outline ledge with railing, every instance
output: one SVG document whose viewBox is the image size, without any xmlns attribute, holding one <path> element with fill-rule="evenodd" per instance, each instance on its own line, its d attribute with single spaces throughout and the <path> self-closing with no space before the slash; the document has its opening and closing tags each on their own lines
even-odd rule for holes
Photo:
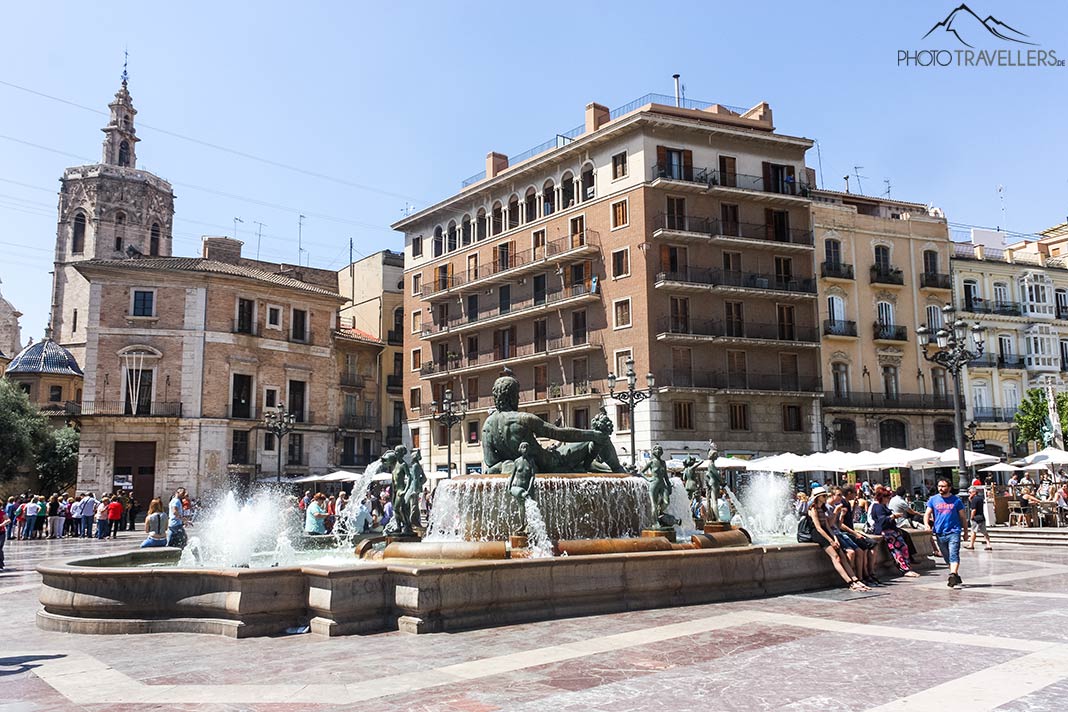
<svg viewBox="0 0 1068 712">
<path fill-rule="evenodd" d="M 78 416 L 109 416 L 142 417 L 182 417 L 182 402 L 141 401 L 135 404 L 125 401 L 96 401 L 69 402 L 65 403 L 65 409 L 68 414 Z"/>
<path fill-rule="evenodd" d="M 821 390 L 820 378 L 811 376 L 757 373 L 748 372 L 744 373 L 717 371 L 706 372 L 686 370 L 663 369 L 656 374 L 657 387 L 697 388 L 706 389 L 767 391 L 778 392 L 817 392 Z"/>
<path fill-rule="evenodd" d="M 372 460 L 376 459 L 369 456 L 353 454 L 348 454 L 342 453 L 337 464 L 341 467 L 359 467 L 369 465 Z"/>
<path fill-rule="evenodd" d="M 238 334 L 242 334 L 254 336 L 259 336 L 259 331 L 258 326 L 255 321 L 240 319 L 234 319 L 231 323 L 231 333 Z"/>
<path fill-rule="evenodd" d="M 402 330 L 387 330 L 387 345 L 403 345 L 403 334 Z"/>
<path fill-rule="evenodd" d="M 420 370 L 420 375 L 427 376 L 446 372 L 491 365 L 499 363 L 542 354 L 546 355 L 563 350 L 597 346 L 601 343 L 599 334 L 586 332 L 567 334 L 549 339 L 536 340 L 521 344 L 512 344 L 465 354 L 448 354 L 444 360 L 436 360 L 423 364 Z"/>
<path fill-rule="evenodd" d="M 770 177 L 750 175 L 709 168 L 702 168 L 671 163 L 665 164 L 656 163 L 652 166 L 651 180 L 669 180 L 702 184 L 709 188 L 719 187 L 804 197 L 809 196 L 810 188 L 807 182 L 792 178 L 775 179 Z"/>
<path fill-rule="evenodd" d="M 352 430 L 378 430 L 380 421 L 377 416 L 343 415 L 340 424 L 342 428 Z"/>
<path fill-rule="evenodd" d="M 810 246 L 814 243 L 812 230 L 778 227 L 771 223 L 748 223 L 733 221 L 727 221 L 710 217 L 660 213 L 654 216 L 653 225 L 654 230 L 696 233 L 713 236 L 748 239 L 763 242 L 785 243 Z"/>
<path fill-rule="evenodd" d="M 898 285 L 904 285 L 904 276 L 901 269 L 887 265 L 872 265 L 870 268 L 870 279 L 871 283 Z"/>
<path fill-rule="evenodd" d="M 663 316 L 657 319 L 657 333 L 662 334 L 670 334 L 763 340 L 772 340 L 814 343 L 818 343 L 819 339 L 818 331 L 815 327 L 781 323 L 758 323 L 739 321 L 689 319 L 667 316 Z"/>
<path fill-rule="evenodd" d="M 828 392 L 824 394 L 823 407 L 875 408 L 888 409 L 908 409 L 951 410 L 953 406 L 951 395 L 901 393 L 891 394 L 869 392 L 853 393 L 844 393 Z"/>
<path fill-rule="evenodd" d="M 385 438 L 387 445 L 393 445 L 400 444 L 402 437 L 402 425 L 390 425 L 386 427 Z"/>
<path fill-rule="evenodd" d="M 339 375 L 339 384 L 344 387 L 364 389 L 367 377 L 363 375 L 346 372 L 341 372 Z"/>
<path fill-rule="evenodd" d="M 985 354 L 968 362 L 968 367 L 987 368 L 1012 369 L 1025 369 L 1024 357 L 1013 355 Z"/>
<path fill-rule="evenodd" d="M 728 270 L 718 268 L 689 267 L 671 271 L 663 271 L 657 274 L 656 282 L 675 282 L 728 287 L 815 294 L 816 290 L 815 280 L 811 278 L 786 278 L 779 275 Z"/>
<path fill-rule="evenodd" d="M 500 305 L 496 307 L 480 311 L 476 314 L 465 314 L 450 319 L 443 324 L 433 321 L 422 323 L 421 329 L 424 336 L 455 329 L 505 316 L 521 316 L 529 312 L 549 307 L 558 302 L 593 295 L 588 284 L 577 284 L 566 288 L 534 295 L 524 300 L 507 305 L 503 309 Z"/>
<path fill-rule="evenodd" d="M 928 272 L 924 272 L 921 276 L 921 287 L 937 289 L 950 290 L 952 286 L 950 274 Z"/>
<path fill-rule="evenodd" d="M 966 299 L 960 310 L 980 314 L 995 314 L 1005 316 L 1021 316 L 1022 313 L 1020 304 L 1016 302 L 999 300 L 984 300 L 978 297 L 970 299 Z"/>
<path fill-rule="evenodd" d="M 600 397 L 608 392 L 606 381 L 601 380 L 585 380 L 580 382 L 559 384 L 551 383 L 522 390 L 519 395 L 521 407 L 528 409 L 560 400 Z M 482 395 L 475 397 L 469 397 L 463 400 L 468 413 L 489 409 L 494 406 L 493 395 Z M 421 417 L 430 417 L 435 413 L 431 404 L 421 404 L 417 409 Z"/>
<path fill-rule="evenodd" d="M 1019 407 L 975 407 L 973 410 L 973 419 L 977 422 L 990 422 L 1003 423 L 1012 422 Z"/>
<path fill-rule="evenodd" d="M 851 337 L 858 337 L 857 325 L 855 321 L 843 320 L 823 320 L 823 334 L 828 336 Z"/>
<path fill-rule="evenodd" d="M 821 276 L 825 278 L 842 279 L 846 279 L 851 280 L 855 279 L 853 265 L 840 262 L 825 261 L 821 263 Z"/>
<path fill-rule="evenodd" d="M 877 340 L 896 341 L 908 341 L 908 329 L 904 326 L 875 322 L 873 325 L 873 338 Z"/>
<path fill-rule="evenodd" d="M 386 389 L 390 392 L 395 392 L 400 390 L 403 386 L 403 376 L 399 374 L 388 374 L 386 378 Z"/>
</svg>

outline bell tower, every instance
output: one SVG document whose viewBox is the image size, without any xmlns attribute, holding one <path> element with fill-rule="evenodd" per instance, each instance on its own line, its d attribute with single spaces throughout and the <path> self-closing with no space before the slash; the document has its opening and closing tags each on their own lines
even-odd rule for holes
<svg viewBox="0 0 1068 712">
<path fill-rule="evenodd" d="M 117 260 L 147 257 L 170 257 L 172 253 L 172 231 L 175 195 L 169 182 L 136 167 L 136 146 L 138 142 L 134 122 L 136 113 L 128 87 L 128 77 L 124 68 L 121 85 L 109 107 L 109 123 L 102 129 L 104 136 L 102 163 L 68 168 L 61 179 L 54 268 L 51 327 L 54 340 L 69 350 L 83 368 L 87 336 L 85 325 L 88 317 L 89 285 L 73 266 L 83 260 Z"/>
</svg>

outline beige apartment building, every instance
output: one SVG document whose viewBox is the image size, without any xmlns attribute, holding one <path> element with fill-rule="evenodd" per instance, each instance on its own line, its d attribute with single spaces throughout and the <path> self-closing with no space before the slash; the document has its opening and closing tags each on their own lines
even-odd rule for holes
<svg viewBox="0 0 1068 712">
<path fill-rule="evenodd" d="M 812 191 L 812 213 L 820 265 L 819 279 L 823 381 L 826 389 L 823 401 L 823 445 L 849 451 L 880 450 L 888 447 L 944 449 L 955 446 L 950 376 L 944 368 L 924 360 L 914 331 L 922 324 L 940 328 L 943 308 L 951 299 L 950 257 L 951 245 L 945 218 L 921 204 L 824 190 Z"/>
<path fill-rule="evenodd" d="M 481 464 L 480 430 L 492 404 L 490 388 L 504 366 L 512 370 L 522 384 L 521 407 L 552 422 L 587 428 L 600 407 L 606 408 L 615 426 L 615 446 L 627 462 L 632 423 L 639 452 L 658 442 L 673 456 L 704 449 L 711 438 L 728 452 L 810 451 L 819 446 L 819 339 L 813 241 L 804 158 L 811 140 L 776 133 L 767 103 L 745 110 L 694 102 L 678 107 L 667 97 L 647 96 L 612 112 L 597 103 L 586 106 L 585 124 L 517 157 L 489 153 L 485 173 L 468 179 L 460 192 L 393 225 L 405 233 L 405 400 L 410 415 L 408 440 L 435 469 L 444 467 L 448 433 L 430 419 L 447 391 L 467 410 L 465 419 L 452 434 L 452 454 L 459 471 L 476 471 Z M 652 374 L 652 398 L 630 411 L 609 396 L 609 372 L 622 376 L 631 357 L 642 389 Z"/>
<path fill-rule="evenodd" d="M 354 262 L 337 272 L 338 291 L 347 300 L 340 310 L 340 323 L 343 329 L 361 334 L 379 344 L 380 352 L 377 363 L 377 391 L 373 396 L 378 403 L 377 416 L 380 425 L 383 444 L 390 448 L 401 443 L 407 415 L 403 400 L 404 321 L 403 272 L 403 254 L 385 249 Z"/>
<path fill-rule="evenodd" d="M 255 478 L 277 474 L 278 453 L 285 475 L 323 473 L 334 466 L 345 441 L 339 401 L 339 352 L 357 347 L 336 348 L 336 312 L 343 299 L 333 290 L 269 270 L 240 264 L 240 242 L 226 238 L 205 238 L 203 257 L 82 261 L 76 267 L 89 284 L 85 378 L 82 402 L 71 410 L 82 432 L 78 490 L 108 491 L 117 486 L 131 487 L 140 501 L 183 485 L 197 496 L 228 487 L 244 488 Z M 282 404 L 296 419 L 295 429 L 280 443 L 262 428 L 263 413 Z"/>
<path fill-rule="evenodd" d="M 977 424 L 977 437 L 986 440 L 986 453 L 1009 456 L 1025 454 L 1029 444 L 1019 440 L 1013 416 L 1029 389 L 1042 388 L 1050 381 L 1058 392 L 1068 388 L 1068 222 L 1041 231 L 1037 240 L 1006 239 L 1005 233 L 973 228 L 967 241 L 954 244 L 953 269 L 958 308 L 962 317 L 985 327 L 985 355 L 969 364 L 963 376 L 968 419 Z"/>
</svg>

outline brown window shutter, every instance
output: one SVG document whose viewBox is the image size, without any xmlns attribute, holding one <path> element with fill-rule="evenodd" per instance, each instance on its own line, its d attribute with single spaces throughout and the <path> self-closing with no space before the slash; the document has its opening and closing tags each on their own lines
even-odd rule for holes
<svg viewBox="0 0 1068 712">
<path fill-rule="evenodd" d="M 769 240 L 774 239 L 774 210 L 767 208 L 765 210 L 765 238 Z M 766 168 L 769 164 L 765 163 Z"/>
<path fill-rule="evenodd" d="M 592 262 L 587 261 L 583 263 L 584 273 L 584 280 L 587 286 L 589 285 L 592 277 Z"/>
<path fill-rule="evenodd" d="M 772 189 L 771 163 L 766 161 L 762 162 L 763 180 L 763 190 L 769 193 Z"/>
<path fill-rule="evenodd" d="M 691 150 L 682 150 L 683 158 L 683 178 L 688 181 L 693 181 L 693 156 Z"/>
<path fill-rule="evenodd" d="M 666 245 L 661 245 L 660 250 L 660 261 L 661 263 L 660 270 L 666 272 L 670 270 L 670 247 Z"/>
<path fill-rule="evenodd" d="M 499 270 L 499 249 L 497 245 L 492 248 L 492 261 L 494 266 Z"/>
<path fill-rule="evenodd" d="M 656 173 L 657 177 L 665 175 L 668 160 L 667 157 L 667 147 L 658 145 L 656 148 L 657 158 L 657 164 L 658 164 Z"/>
</svg>

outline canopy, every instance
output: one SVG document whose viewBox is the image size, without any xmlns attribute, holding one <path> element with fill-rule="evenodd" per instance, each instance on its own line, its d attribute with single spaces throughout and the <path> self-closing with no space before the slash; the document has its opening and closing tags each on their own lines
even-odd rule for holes
<svg viewBox="0 0 1068 712">
<path fill-rule="evenodd" d="M 931 462 L 939 453 L 921 448 L 917 451 L 894 448 L 888 448 L 875 454 L 868 458 L 857 457 L 853 464 L 853 469 L 860 470 L 877 470 L 904 467 L 917 467 Z"/>
<path fill-rule="evenodd" d="M 988 467 L 982 468 L 978 471 L 983 472 L 1014 472 L 1019 471 L 1023 469 L 1006 463 L 998 463 Z"/>
<path fill-rule="evenodd" d="M 1022 471 L 1048 471 L 1050 466 L 1046 463 L 1040 463 L 1033 463 L 1021 466 L 1018 468 Z"/>
<path fill-rule="evenodd" d="M 990 455 L 982 454 L 971 451 L 965 450 L 964 455 L 965 465 L 968 467 L 998 463 L 1000 458 Z M 950 448 L 943 452 L 936 461 L 930 464 L 929 467 L 945 467 L 954 466 L 959 464 L 958 448 Z"/>
<path fill-rule="evenodd" d="M 1050 464 L 1055 465 L 1064 464 L 1068 464 L 1068 452 L 1054 447 L 1048 447 L 1040 451 L 1032 454 L 1012 464 L 1022 465 L 1039 464 Z"/>
<path fill-rule="evenodd" d="M 788 472 L 803 471 L 806 466 L 806 458 L 802 456 L 791 453 L 783 453 L 781 454 L 747 461 L 745 466 L 746 470 L 751 471 Z"/>
<path fill-rule="evenodd" d="M 685 463 L 681 460 L 677 458 L 671 458 L 665 462 L 668 470 L 672 472 L 681 472 L 685 467 Z"/>
<path fill-rule="evenodd" d="M 379 472 L 372 475 L 371 480 L 373 482 L 387 482 L 392 480 L 392 476 L 391 472 L 385 471 L 383 472 Z"/>
<path fill-rule="evenodd" d="M 333 482 L 355 481 L 361 475 L 342 470 L 339 470 L 328 474 L 317 477 L 318 481 Z"/>
<path fill-rule="evenodd" d="M 726 456 L 720 456 L 715 459 L 715 465 L 719 470 L 732 469 L 745 469 L 749 460 Z M 705 459 L 698 465 L 698 469 L 707 469 L 709 465 L 709 460 Z"/>
</svg>

